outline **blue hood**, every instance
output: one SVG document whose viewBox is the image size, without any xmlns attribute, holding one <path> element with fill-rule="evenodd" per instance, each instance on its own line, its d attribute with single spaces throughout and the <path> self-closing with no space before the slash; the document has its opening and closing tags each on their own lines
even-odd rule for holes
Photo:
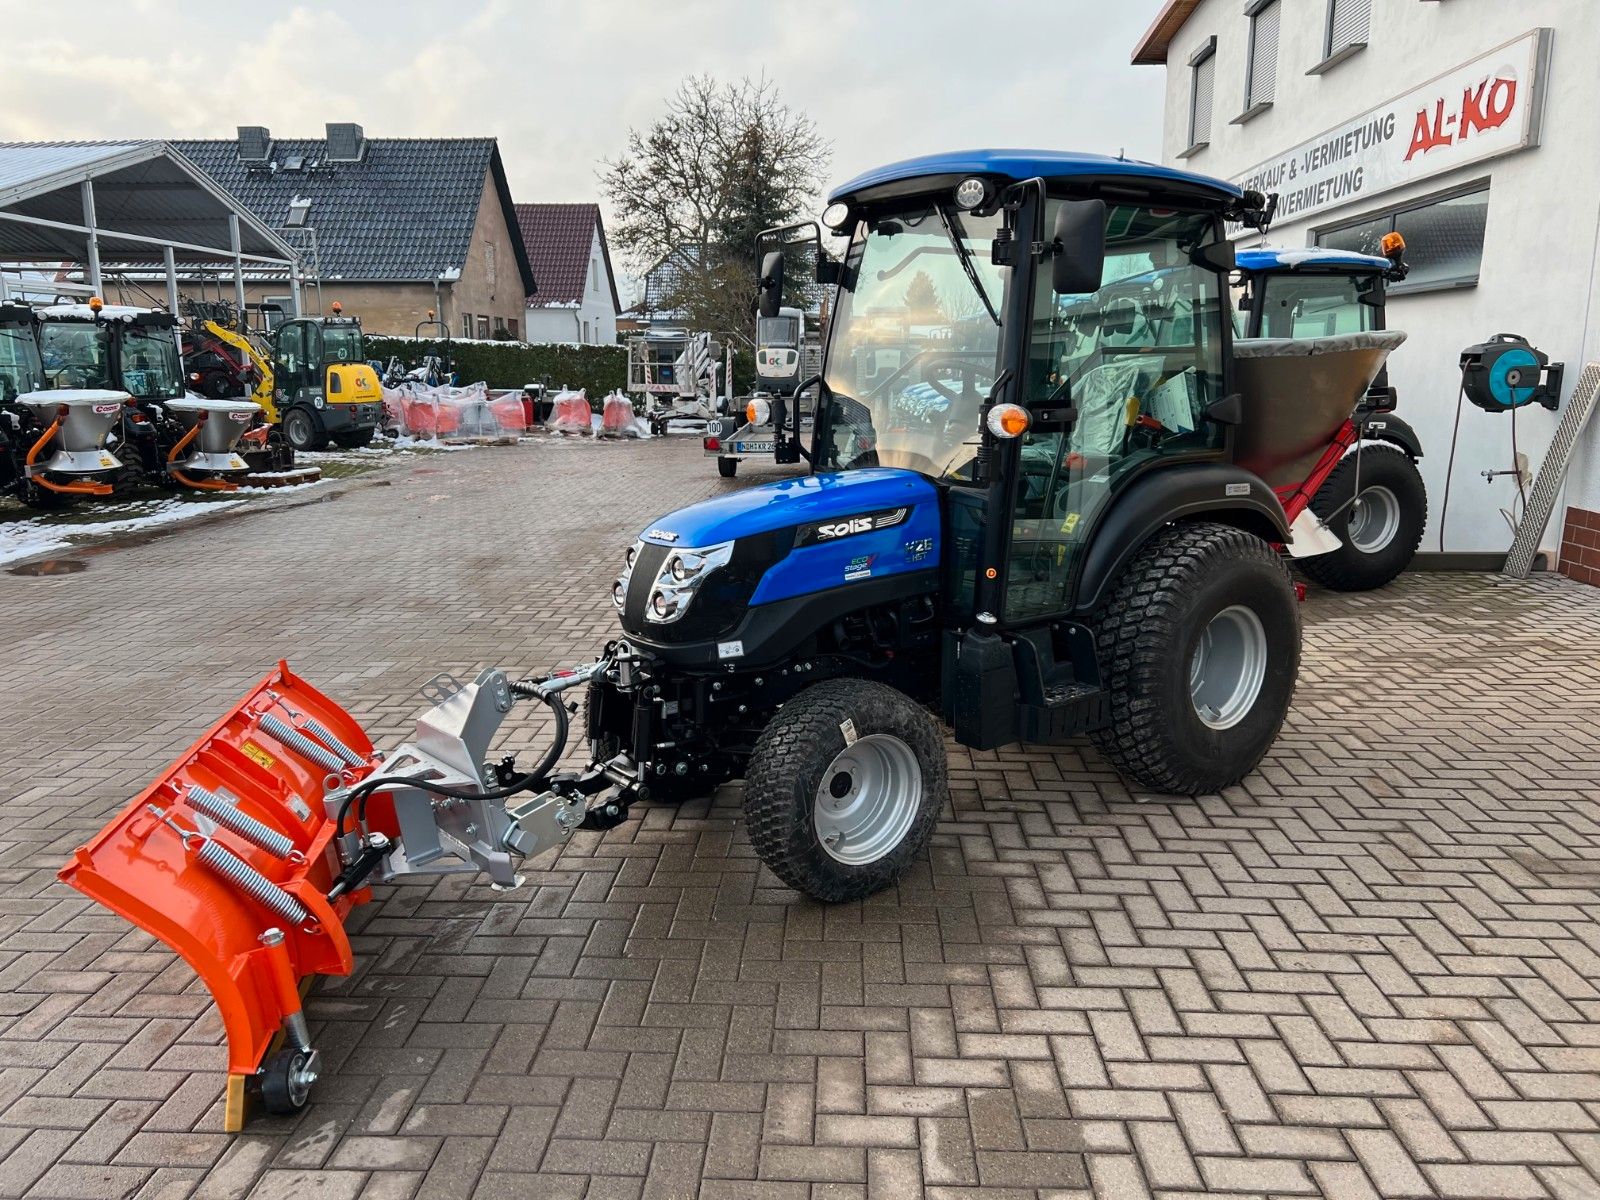
<svg viewBox="0 0 1600 1200">
<path fill-rule="evenodd" d="M 810 522 L 886 508 L 935 501 L 938 489 L 916 471 L 888 468 L 868 468 L 785 479 L 722 495 L 676 511 L 654 521 L 643 535 L 644 540 L 688 548 L 711 545 Z"/>
</svg>

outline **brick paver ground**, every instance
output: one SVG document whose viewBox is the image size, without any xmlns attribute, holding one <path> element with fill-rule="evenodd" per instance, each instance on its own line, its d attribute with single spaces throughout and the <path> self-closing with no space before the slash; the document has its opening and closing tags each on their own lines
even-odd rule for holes
<svg viewBox="0 0 1600 1200">
<path fill-rule="evenodd" d="M 928 857 L 895 892 L 829 909 L 797 898 L 758 867 L 738 822 L 738 787 L 681 808 L 644 808 L 608 835 L 583 834 L 519 892 L 415 879 L 358 913 L 356 976 L 318 984 L 309 1011 L 330 1069 L 302 1117 L 221 1133 L 222 1033 L 204 992 L 178 959 L 52 881 L 54 868 L 280 653 L 357 712 L 381 743 L 403 734 L 424 678 L 493 661 L 521 671 L 577 660 L 613 628 L 605 590 L 623 547 L 652 515 L 723 488 L 692 444 L 540 445 L 428 458 L 292 512 L 261 513 L 90 556 L 84 574 L 0 580 L 0 1194 L 60 1197 L 826 1197 L 1327 1196 L 1580 1197 L 1600 1192 L 1600 592 L 1559 578 L 1414 577 L 1372 596 L 1310 596 L 1304 674 L 1286 731 L 1262 770 L 1228 795 L 1189 802 L 1132 794 L 1087 747 L 951 753 L 953 797 Z M 539 725 L 510 726 L 508 745 L 535 746 Z"/>
</svg>

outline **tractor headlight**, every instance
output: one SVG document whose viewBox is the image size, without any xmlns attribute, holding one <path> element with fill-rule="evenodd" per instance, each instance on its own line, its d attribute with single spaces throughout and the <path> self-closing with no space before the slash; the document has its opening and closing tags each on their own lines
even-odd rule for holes
<svg viewBox="0 0 1600 1200">
<path fill-rule="evenodd" d="M 968 211 L 976 209 L 982 205 L 989 195 L 989 186 L 982 178 L 970 177 L 961 181 L 955 190 L 954 197 L 958 207 Z"/>
<path fill-rule="evenodd" d="M 641 543 L 636 542 L 625 551 L 624 562 L 624 569 L 620 576 L 614 583 L 612 593 L 613 602 L 619 611 L 624 608 L 628 590 L 631 580 L 631 573 L 638 555 Z"/>
<path fill-rule="evenodd" d="M 834 202 L 825 208 L 822 215 L 822 223 L 829 229 L 836 232 L 843 231 L 849 222 L 850 210 L 848 204 L 841 202 Z"/>
<path fill-rule="evenodd" d="M 687 610 L 705 578 L 731 560 L 734 544 L 730 541 L 709 547 L 677 550 L 671 553 L 663 564 L 654 581 L 646 613 L 647 620 L 659 624 L 670 623 L 679 619 Z"/>
</svg>

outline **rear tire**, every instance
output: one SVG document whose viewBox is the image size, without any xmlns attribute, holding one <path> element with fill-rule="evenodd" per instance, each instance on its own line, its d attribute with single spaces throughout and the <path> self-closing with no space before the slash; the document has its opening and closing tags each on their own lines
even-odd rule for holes
<svg viewBox="0 0 1600 1200">
<path fill-rule="evenodd" d="M 1324 555 L 1298 560 L 1295 565 L 1309 578 L 1327 588 L 1340 591 L 1363 591 L 1385 586 L 1409 565 L 1422 539 L 1427 513 L 1425 484 L 1414 461 L 1399 448 L 1367 446 L 1343 459 L 1311 500 L 1311 508 L 1340 540 L 1341 548 Z M 1354 503 L 1349 503 L 1359 482 L 1360 494 Z"/>
<path fill-rule="evenodd" d="M 732 479 L 736 476 L 739 460 L 735 458 L 725 457 L 718 457 L 717 462 L 719 477 Z"/>
<path fill-rule="evenodd" d="M 296 406 L 283 415 L 282 422 L 284 438 L 296 452 L 314 452 L 323 450 L 328 445 L 328 437 L 319 419 L 307 408 Z"/>
<path fill-rule="evenodd" d="M 949 792 L 943 735 L 928 713 L 899 691 L 877 682 L 840 678 L 813 685 L 783 705 L 759 737 L 747 767 L 743 808 L 749 835 L 759 857 L 788 886 L 819 901 L 834 902 L 863 898 L 893 884 L 907 871 L 928 840 Z"/>
<path fill-rule="evenodd" d="M 1297 596 L 1282 559 L 1264 540 L 1231 526 L 1191 522 L 1155 534 L 1125 569 L 1095 620 L 1098 656 L 1110 706 L 1110 723 L 1093 737 L 1098 748 L 1119 772 L 1156 791 L 1187 795 L 1211 793 L 1237 783 L 1258 766 L 1282 726 L 1293 694 L 1302 646 Z"/>
</svg>

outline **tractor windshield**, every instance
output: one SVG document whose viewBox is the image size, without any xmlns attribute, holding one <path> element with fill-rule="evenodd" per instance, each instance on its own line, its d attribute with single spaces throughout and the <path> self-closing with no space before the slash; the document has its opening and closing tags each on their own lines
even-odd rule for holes
<svg viewBox="0 0 1600 1200">
<path fill-rule="evenodd" d="M 356 363 L 365 362 L 362 336 L 360 327 L 353 325 L 328 325 L 323 329 L 324 359 L 325 364 Z"/>
<path fill-rule="evenodd" d="M 41 326 L 40 347 L 45 374 L 53 387 L 60 388 L 113 390 L 118 386 L 112 378 L 110 332 L 106 326 L 84 322 L 45 321 Z"/>
<path fill-rule="evenodd" d="M 32 329 L 27 326 L 2 326 L 0 330 L 0 403 L 10 402 L 19 395 L 43 388 L 43 379 Z"/>
<path fill-rule="evenodd" d="M 138 399 L 151 400 L 175 399 L 184 396 L 184 384 L 181 364 L 172 328 L 133 326 L 125 327 L 122 336 L 120 363 L 123 389 Z"/>
<path fill-rule="evenodd" d="M 859 229 L 849 249 L 831 324 L 825 379 L 832 399 L 818 468 L 841 470 L 869 466 L 899 467 L 950 480 L 969 479 L 980 442 L 978 412 L 995 380 L 1003 296 L 1009 271 L 991 263 L 991 244 L 999 228 L 999 216 L 978 217 L 941 204 L 922 203 L 892 214 L 880 214 Z"/>
</svg>

